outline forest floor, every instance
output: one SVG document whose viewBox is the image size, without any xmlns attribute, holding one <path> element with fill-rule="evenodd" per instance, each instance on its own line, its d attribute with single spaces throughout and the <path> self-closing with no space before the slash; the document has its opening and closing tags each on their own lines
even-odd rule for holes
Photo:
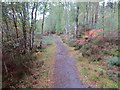
<svg viewBox="0 0 120 90">
<path fill-rule="evenodd" d="M 37 55 L 37 60 L 36 60 L 32 62 L 32 66 L 31 71 L 33 74 L 28 76 L 28 75 L 23 78 L 18 85 L 18 87 L 24 88 L 28 87 L 26 88 L 86 88 L 89 86 L 87 85 L 82 83 L 79 78 L 79 73 L 77 68 L 76 59 L 77 61 L 76 57 L 74 57 L 76 53 L 73 52 L 70 47 L 69 47 L 65 44 L 62 41 L 59 36 L 54 35 L 52 38 L 52 45 L 50 45 L 43 50 L 43 52 L 38 52 L 41 53 Z"/>
<path fill-rule="evenodd" d="M 114 87 L 118 87 L 117 84 L 105 77 L 101 76 L 96 72 L 102 70 L 105 72 L 106 72 L 105 66 L 101 66 L 101 64 L 99 63 L 89 63 L 87 59 L 82 57 L 78 57 L 81 55 L 80 51 L 78 51 L 74 50 L 74 47 L 69 47 L 67 44 L 63 43 L 62 39 L 58 36 L 56 35 L 54 35 L 49 37 L 45 36 L 46 37 L 48 37 L 44 41 L 48 40 L 46 41 L 52 44 L 48 45 L 43 45 L 43 50 L 38 50 L 38 52 L 32 53 L 37 56 L 37 59 L 33 61 L 28 62 L 28 63 L 30 70 L 31 73 L 27 75 L 26 73 L 23 78 L 17 83 L 15 87 L 22 88 L 88 88 L 89 86 L 93 88 L 94 87 L 110 87 L 108 88 Z M 51 39 L 48 38 L 52 37 L 51 38 Z M 21 76 L 21 73 L 20 74 Z"/>
<path fill-rule="evenodd" d="M 82 53 L 78 50 L 74 50 L 76 49 L 73 47 L 69 47 L 65 42 L 64 44 L 60 37 L 56 36 L 54 36 L 54 40 L 56 44 L 55 55 L 55 61 L 54 67 L 53 74 L 52 76 L 54 77 L 53 81 L 53 85 L 55 85 L 51 87 L 60 88 L 86 88 L 90 87 L 95 88 L 118 88 L 118 82 L 116 82 L 110 79 L 106 74 L 108 72 L 110 72 L 106 69 L 108 65 L 106 61 L 91 62 L 91 64 L 88 59 L 89 58 L 82 57 Z M 117 73 L 118 73 L 117 69 L 116 72 Z M 114 79 L 116 79 L 115 76 Z M 102 72 L 104 73 L 101 73 Z"/>
</svg>

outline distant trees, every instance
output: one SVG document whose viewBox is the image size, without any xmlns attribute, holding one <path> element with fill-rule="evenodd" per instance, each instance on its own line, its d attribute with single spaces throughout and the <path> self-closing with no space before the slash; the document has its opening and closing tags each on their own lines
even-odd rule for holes
<svg viewBox="0 0 120 90">
<path fill-rule="evenodd" d="M 54 31 L 58 33 L 63 32 L 67 33 L 66 34 L 70 32 L 70 33 L 74 34 L 75 37 L 77 37 L 77 31 L 79 28 L 84 26 L 87 30 L 87 28 L 92 29 L 103 29 L 104 31 L 115 30 L 117 29 L 117 21 L 115 26 L 115 23 L 113 23 L 112 22 L 115 22 L 117 19 L 117 12 L 114 11 L 117 10 L 117 6 L 116 2 L 110 2 L 105 4 L 104 2 L 82 2 L 72 3 L 74 2 L 54 3 L 52 2 L 50 6 L 50 9 L 48 10 L 49 14 L 45 19 L 45 31 L 49 30 L 50 31 Z M 111 25 L 108 24 L 111 22 L 111 24 Z M 114 16 L 113 18 L 111 17 Z M 115 27 L 110 27 L 113 26 Z"/>
<path fill-rule="evenodd" d="M 16 45 L 23 45 L 24 49 L 24 54 L 29 48 L 31 51 L 34 45 L 35 34 L 38 30 L 39 32 L 41 37 L 40 40 L 40 48 L 42 44 L 42 36 L 45 31 L 52 32 L 52 31 L 55 32 L 59 33 L 63 32 L 74 34 L 75 37 L 77 37 L 79 27 L 85 26 L 86 28 L 97 29 L 102 29 L 106 31 L 115 29 L 116 31 L 118 23 L 114 21 L 118 20 L 117 19 L 117 2 L 110 2 L 105 5 L 104 1 L 102 4 L 94 2 L 81 2 L 77 3 L 69 2 L 62 2 L 58 3 L 52 2 L 42 2 L 38 3 L 34 2 L 35 3 L 25 2 L 12 2 L 10 3 L 2 3 L 3 26 L 3 36 L 4 40 L 6 39 L 9 41 L 15 41 Z M 41 22 L 37 23 L 38 11 L 42 17 L 39 21 Z M 111 23 L 114 22 L 116 23 Z M 39 28 L 40 30 L 37 29 Z M 21 40 L 22 42 L 19 41 Z"/>
</svg>

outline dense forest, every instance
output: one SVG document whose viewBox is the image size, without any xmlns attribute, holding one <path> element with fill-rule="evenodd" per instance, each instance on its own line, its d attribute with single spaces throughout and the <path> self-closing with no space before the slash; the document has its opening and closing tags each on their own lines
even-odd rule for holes
<svg viewBox="0 0 120 90">
<path fill-rule="evenodd" d="M 120 51 L 118 47 L 120 43 L 119 34 L 119 30 L 120 8 L 120 2 L 113 0 L 105 2 L 106 1 L 96 2 L 76 2 L 71 2 L 53 2 L 49 1 L 43 2 L 2 2 L 2 24 L 1 28 L 2 40 L 2 87 L 5 88 L 90 88 L 118 88 L 119 84 L 119 66 L 120 64 L 119 59 L 120 55 Z"/>
</svg>

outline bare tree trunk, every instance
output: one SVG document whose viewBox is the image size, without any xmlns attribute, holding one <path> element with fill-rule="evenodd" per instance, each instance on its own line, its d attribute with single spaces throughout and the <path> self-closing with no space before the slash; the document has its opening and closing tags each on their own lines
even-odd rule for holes
<svg viewBox="0 0 120 90">
<path fill-rule="evenodd" d="M 94 23 L 95 28 L 96 28 L 98 20 L 98 13 L 99 7 L 99 3 L 97 3 L 96 6 L 95 19 L 95 25 Z"/>
<path fill-rule="evenodd" d="M 29 32 L 30 44 L 30 51 L 32 48 L 32 42 L 33 44 L 32 39 L 32 35 L 34 27 L 33 14 L 35 7 L 35 2 L 32 9 L 31 18 L 31 27 Z"/>
<path fill-rule="evenodd" d="M 88 24 L 88 8 L 89 2 L 86 6 L 86 24 Z"/>
<path fill-rule="evenodd" d="M 11 3 L 12 7 L 12 10 L 13 14 L 12 12 L 13 17 L 13 21 L 16 31 L 16 36 L 18 39 L 18 32 L 17 25 L 17 21 L 16 20 L 17 16 L 15 16 L 15 11 L 14 10 L 13 3 Z"/>
<path fill-rule="evenodd" d="M 103 2 L 103 8 L 102 13 L 103 17 L 102 15 L 102 19 L 103 31 L 103 38 L 104 36 L 104 32 L 105 34 L 104 29 L 104 9 L 105 7 L 104 6 L 105 2 Z"/>
<path fill-rule="evenodd" d="M 92 15 L 91 26 L 93 29 L 94 27 L 94 12 L 93 10 Z"/>
<path fill-rule="evenodd" d="M 78 22 L 79 10 L 79 6 L 77 6 L 76 15 L 76 22 L 75 33 L 75 37 L 79 36 L 78 35 L 78 26 L 79 28 Z"/>
<path fill-rule="evenodd" d="M 26 26 L 26 18 L 27 20 L 26 11 L 27 13 L 26 8 L 26 4 L 27 3 L 23 2 L 23 16 L 22 21 L 23 33 L 24 39 L 23 37 L 24 42 L 24 46 L 25 50 L 24 48 L 24 53 L 26 53 L 27 46 L 26 45 L 27 39 Z"/>
<path fill-rule="evenodd" d="M 45 12 L 46 7 L 46 3 L 44 3 L 43 15 L 42 26 L 42 30 L 40 38 L 40 49 L 42 49 L 42 45 L 43 33 L 44 22 Z"/>
<path fill-rule="evenodd" d="M 32 47 L 33 49 L 34 41 L 34 32 L 36 29 L 36 19 L 38 6 L 38 2 L 36 5 L 35 16 L 34 21 L 34 25 L 32 35 Z"/>
<path fill-rule="evenodd" d="M 83 25 L 84 23 L 84 26 L 86 22 L 85 18 L 86 20 L 86 15 L 84 15 Z"/>
</svg>

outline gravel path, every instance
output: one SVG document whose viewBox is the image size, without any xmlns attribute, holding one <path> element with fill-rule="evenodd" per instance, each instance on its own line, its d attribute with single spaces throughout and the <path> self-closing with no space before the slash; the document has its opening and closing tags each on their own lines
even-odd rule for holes
<svg viewBox="0 0 120 90">
<path fill-rule="evenodd" d="M 74 58 L 70 58 L 68 55 L 69 50 L 67 46 L 62 43 L 64 42 L 61 42 L 60 38 L 56 36 L 55 35 L 54 40 L 57 45 L 56 47 L 55 58 L 55 66 L 54 66 L 55 68 L 53 74 L 54 83 L 53 84 L 54 88 L 85 88 L 89 87 L 80 82 L 78 74 L 77 68 L 75 64 L 75 60 Z"/>
</svg>

